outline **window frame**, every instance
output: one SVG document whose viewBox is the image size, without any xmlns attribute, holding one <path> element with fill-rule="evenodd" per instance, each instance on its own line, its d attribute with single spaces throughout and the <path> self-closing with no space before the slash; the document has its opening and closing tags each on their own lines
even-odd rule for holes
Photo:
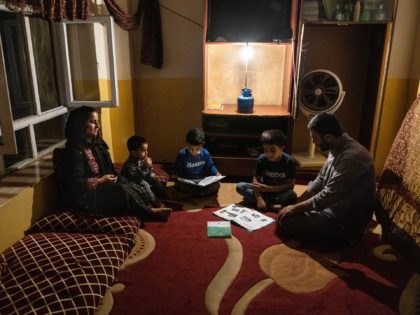
<svg viewBox="0 0 420 315">
<path fill-rule="evenodd" d="M 19 169 L 33 162 L 40 157 L 50 153 L 57 147 L 61 146 L 65 143 L 65 139 L 54 144 L 45 149 L 38 151 L 34 126 L 42 122 L 64 115 L 69 112 L 69 107 L 85 105 L 96 107 L 117 107 L 118 94 L 116 74 L 114 25 L 112 17 L 91 17 L 85 21 L 66 21 L 61 23 L 49 22 L 52 41 L 52 46 L 55 70 L 58 99 L 57 107 L 46 111 L 41 111 L 41 106 L 38 87 L 38 82 L 33 51 L 33 46 L 30 25 L 30 17 L 22 16 L 23 22 L 22 26 L 23 30 L 24 45 L 28 55 L 27 64 L 29 71 L 30 81 L 34 111 L 34 115 L 30 115 L 25 117 L 13 120 L 6 70 L 6 60 L 3 55 L 2 40 L 0 36 L 0 91 L 2 96 L 0 99 L 0 134 L 3 140 L 0 144 L 0 175 Z M 112 101 L 80 102 L 76 101 L 68 102 L 68 91 L 72 91 L 69 79 L 65 74 L 69 74 L 69 62 L 64 51 L 68 51 L 66 44 L 60 31 L 66 23 L 93 23 L 95 22 L 106 23 L 107 31 L 107 44 L 109 48 L 108 57 L 110 73 Z M 18 150 L 16 141 L 15 132 L 26 128 L 28 129 L 30 145 L 30 158 L 25 159 L 14 164 L 5 169 L 3 155 L 10 154 L 17 154 Z M 12 11 L 0 3 L 0 11 L 11 12 L 9 13 L 20 14 Z"/>
<path fill-rule="evenodd" d="M 17 147 L 14 130 L 12 116 L 11 106 L 8 88 L 6 71 L 4 57 L 3 52 L 2 40 L 0 36 L 0 94 L 4 96 L 0 98 L 0 125 L 1 123 L 0 133 L 2 137 L 2 143 L 0 143 L 0 155 L 9 154 L 17 154 Z"/>
<path fill-rule="evenodd" d="M 79 107 L 83 105 L 94 107 L 118 107 L 118 89 L 116 76 L 117 72 L 115 48 L 115 33 L 113 17 L 111 16 L 97 16 L 93 17 L 90 17 L 86 20 L 65 20 L 60 23 L 61 50 L 64 55 L 63 58 L 64 62 L 63 63 L 65 83 L 66 88 L 65 91 L 65 102 L 68 107 Z M 94 101 L 79 101 L 74 99 L 72 82 L 71 77 L 71 70 L 68 45 L 68 39 L 66 26 L 69 24 L 91 24 L 93 23 L 99 23 L 106 27 L 107 35 L 107 42 L 110 77 L 109 79 L 111 83 L 111 100 L 101 101 L 102 100 Z"/>
</svg>

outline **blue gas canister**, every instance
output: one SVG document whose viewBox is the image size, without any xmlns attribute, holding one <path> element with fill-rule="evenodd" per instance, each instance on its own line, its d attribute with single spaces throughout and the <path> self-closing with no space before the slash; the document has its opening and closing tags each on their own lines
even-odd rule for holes
<svg viewBox="0 0 420 315">
<path fill-rule="evenodd" d="M 244 88 L 241 90 L 241 94 L 237 99 L 237 112 L 240 113 L 251 113 L 253 112 L 254 98 L 252 95 L 252 90 L 249 88 Z"/>
</svg>

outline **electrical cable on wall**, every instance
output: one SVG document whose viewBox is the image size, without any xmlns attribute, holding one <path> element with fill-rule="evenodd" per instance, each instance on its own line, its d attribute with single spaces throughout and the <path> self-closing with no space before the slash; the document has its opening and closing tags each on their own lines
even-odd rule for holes
<svg viewBox="0 0 420 315">
<path fill-rule="evenodd" d="M 166 6 L 159 2 L 159 5 L 163 8 L 186 20 L 195 24 L 201 27 L 202 29 L 203 27 L 203 25 L 197 22 L 192 19 L 185 16 L 181 14 Z"/>
</svg>

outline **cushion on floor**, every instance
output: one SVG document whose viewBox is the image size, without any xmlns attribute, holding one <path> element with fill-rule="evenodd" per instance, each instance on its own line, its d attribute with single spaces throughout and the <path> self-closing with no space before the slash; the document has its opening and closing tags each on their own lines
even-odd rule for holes
<svg viewBox="0 0 420 315">
<path fill-rule="evenodd" d="M 103 217 L 85 216 L 79 215 L 70 211 L 66 211 L 64 212 L 51 214 L 35 222 L 24 234 L 50 232 L 82 233 L 99 233 L 124 236 L 130 240 L 134 240 L 138 232 L 139 224 L 139 220 L 133 216 L 111 217 Z"/>
<path fill-rule="evenodd" d="M 109 287 L 113 284 L 118 269 L 132 248 L 133 240 L 126 236 L 103 234 L 57 233 L 33 233 L 26 236 L 0 255 L 1 276 L 0 281 L 0 314 L 93 314 Z"/>
</svg>

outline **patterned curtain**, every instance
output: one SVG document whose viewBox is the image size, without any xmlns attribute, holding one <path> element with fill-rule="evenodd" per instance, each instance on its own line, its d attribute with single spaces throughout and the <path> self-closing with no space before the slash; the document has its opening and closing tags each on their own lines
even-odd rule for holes
<svg viewBox="0 0 420 315">
<path fill-rule="evenodd" d="M 55 21 L 60 21 L 64 19 L 82 19 L 84 20 L 88 18 L 90 14 L 90 8 L 91 2 L 88 0 L 6 0 L 6 7 L 12 10 L 18 10 L 26 15 L 38 17 Z"/>
<path fill-rule="evenodd" d="M 378 221 L 382 226 L 383 235 L 383 240 L 387 242 L 408 256 L 420 273 L 420 157 L 420 94 L 412 105 L 406 116 L 394 141 L 386 160 L 383 171 L 378 186 L 378 203 L 375 211 Z"/>
<path fill-rule="evenodd" d="M 115 0 L 105 0 L 105 3 L 111 15 L 119 26 L 128 31 L 137 30 L 143 17 L 142 39 L 141 58 L 141 64 L 149 64 L 156 68 L 161 68 L 163 60 L 163 49 L 161 23 L 160 9 L 158 0 L 139 0 L 137 11 L 134 15 L 129 15 L 117 4 Z M 91 0 L 5 0 L 6 7 L 12 10 L 17 10 L 26 15 L 38 17 L 59 22 L 64 19 L 70 19 L 68 20 L 79 19 L 86 20 L 90 15 L 92 5 Z"/>
</svg>

